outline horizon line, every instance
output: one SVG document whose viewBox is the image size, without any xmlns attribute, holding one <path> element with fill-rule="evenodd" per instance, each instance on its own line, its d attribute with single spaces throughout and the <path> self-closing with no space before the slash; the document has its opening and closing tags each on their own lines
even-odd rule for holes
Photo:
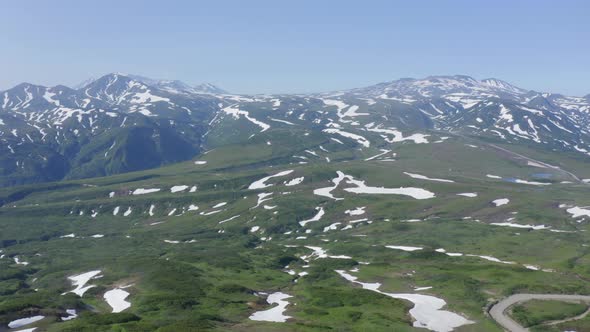
<svg viewBox="0 0 590 332">
<path fill-rule="evenodd" d="M 329 93 L 333 93 L 364 88 L 381 84 L 385 84 L 405 80 L 423 80 L 431 78 L 437 78 L 464 77 L 473 79 L 479 82 L 490 80 L 496 80 L 504 82 L 515 87 L 529 92 L 548 93 L 572 97 L 586 98 L 590 96 L 590 92 L 588 93 L 576 96 L 557 92 L 545 91 L 539 91 L 521 87 L 506 80 L 495 77 L 477 78 L 471 75 L 465 74 L 437 74 L 435 75 L 430 75 L 419 78 L 415 77 L 401 77 L 393 79 L 360 86 L 331 90 L 299 92 L 244 93 L 232 92 L 225 93 L 229 95 L 303 95 Z M 188 85 L 193 88 L 202 85 L 208 84 L 220 89 L 225 90 L 223 86 L 211 82 L 191 83 L 187 83 L 182 80 L 171 78 L 153 78 L 140 74 L 134 74 L 118 71 L 114 71 L 104 74 L 90 77 L 77 84 L 71 85 L 59 83 L 54 85 L 46 85 L 24 81 L 5 89 L 0 89 L 0 93 L 5 92 L 20 85 L 25 84 L 47 88 L 54 88 L 60 86 L 64 86 L 73 90 L 78 90 L 82 89 L 72 87 L 87 82 L 91 83 L 104 77 L 111 75 L 117 75 L 127 77 L 136 80 L 142 78 L 157 81 L 177 81 Z"/>
</svg>

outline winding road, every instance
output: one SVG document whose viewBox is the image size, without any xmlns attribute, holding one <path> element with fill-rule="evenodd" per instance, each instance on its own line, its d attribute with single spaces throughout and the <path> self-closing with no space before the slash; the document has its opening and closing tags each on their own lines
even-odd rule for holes
<svg viewBox="0 0 590 332">
<path fill-rule="evenodd" d="M 528 332 L 529 330 L 521 326 L 507 315 L 508 308 L 515 304 L 532 300 L 547 300 L 570 301 L 581 301 L 590 302 L 590 296 L 578 295 L 545 294 L 516 294 L 508 297 L 493 305 L 489 311 L 489 313 L 494 320 L 506 330 L 512 332 Z M 582 318 L 585 315 L 581 315 L 560 321 L 563 322 Z"/>
</svg>

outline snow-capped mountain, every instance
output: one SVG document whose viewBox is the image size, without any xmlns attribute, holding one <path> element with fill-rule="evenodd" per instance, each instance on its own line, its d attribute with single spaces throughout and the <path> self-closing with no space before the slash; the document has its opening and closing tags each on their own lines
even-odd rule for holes
<svg viewBox="0 0 590 332">
<path fill-rule="evenodd" d="M 70 87 L 74 88 L 72 89 L 78 90 L 88 85 L 93 82 L 98 78 L 95 77 L 91 77 L 89 78 L 84 80 Z"/>
<path fill-rule="evenodd" d="M 36 181 L 58 180 L 66 176 L 81 177 L 111 174 L 154 167 L 191 158 L 200 151 L 201 137 L 206 129 L 206 123 L 218 109 L 217 100 L 209 95 L 196 94 L 188 96 L 176 94 L 143 83 L 121 74 L 109 74 L 90 82 L 78 90 L 71 89 L 64 86 L 46 87 L 24 83 L 0 93 L 0 139 L 2 143 L 0 161 L 3 173 L 0 177 L 0 184 L 15 184 Z"/>
<path fill-rule="evenodd" d="M 405 109 L 406 115 L 422 113 L 432 121 L 433 128 L 440 130 L 490 136 L 509 141 L 529 141 L 558 146 L 562 148 L 582 152 L 589 150 L 587 145 L 589 133 L 586 129 L 589 121 L 590 99 L 583 97 L 571 97 L 555 94 L 529 91 L 497 79 L 485 79 L 480 81 L 470 77 L 459 75 L 455 76 L 435 76 L 422 79 L 403 79 L 358 89 L 343 92 L 338 98 L 369 98 L 370 102 L 386 102 Z"/>
<path fill-rule="evenodd" d="M 80 90 L 106 77 L 125 77 L 129 79 L 166 92 L 176 94 L 229 94 L 228 92 L 210 83 L 204 83 L 193 86 L 179 80 L 174 80 L 154 79 L 139 75 L 120 73 L 113 73 L 97 78 L 90 78 L 74 86 L 73 90 Z"/>
<path fill-rule="evenodd" d="M 479 81 L 469 76 L 458 75 L 454 76 L 433 76 L 421 79 L 406 78 L 394 81 L 382 83 L 372 86 L 349 91 L 355 94 L 374 97 L 387 98 L 421 99 L 426 98 L 432 98 L 444 96 L 462 96 L 466 95 L 477 96 L 481 98 L 497 97 L 510 98 L 518 98 L 527 92 L 506 82 L 496 79 L 488 79 Z"/>
<path fill-rule="evenodd" d="M 129 77 L 137 81 L 141 82 L 145 84 L 171 93 L 180 94 L 228 94 L 228 92 L 210 83 L 203 83 L 195 86 L 191 86 L 184 82 L 177 80 L 161 80 L 153 79 L 137 75 L 126 75 Z"/>
<path fill-rule="evenodd" d="M 510 92 L 517 94 L 523 94 L 529 91 L 522 89 L 504 81 L 498 79 L 492 78 L 487 78 L 489 79 L 484 79 L 479 82 L 483 83 L 486 86 L 492 88 L 493 88 L 499 91 Z"/>
<path fill-rule="evenodd" d="M 88 82 L 76 90 L 64 86 L 46 87 L 25 83 L 0 93 L 0 133 L 1 149 L 0 165 L 4 171 L 0 185 L 109 174 L 153 167 L 190 158 L 199 153 L 203 144 L 209 147 L 240 142 L 253 136 L 297 128 L 356 145 L 362 148 L 372 145 L 419 141 L 434 131 L 452 134 L 477 136 L 500 142 L 537 145 L 543 148 L 566 150 L 586 156 L 590 153 L 590 97 L 572 97 L 526 90 L 498 79 L 478 80 L 468 76 L 434 76 L 421 79 L 403 79 L 345 91 L 304 95 L 232 95 L 210 84 L 194 87 L 177 80 L 154 80 L 140 76 L 113 73 Z"/>
<path fill-rule="evenodd" d="M 198 85 L 192 88 L 198 93 L 215 94 L 229 94 L 227 91 L 220 88 L 210 83 L 204 83 Z"/>
</svg>

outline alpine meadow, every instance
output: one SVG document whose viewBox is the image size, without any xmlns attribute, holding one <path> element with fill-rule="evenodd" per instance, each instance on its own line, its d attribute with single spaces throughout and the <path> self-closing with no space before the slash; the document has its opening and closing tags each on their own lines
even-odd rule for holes
<svg viewBox="0 0 590 332">
<path fill-rule="evenodd" d="M 588 13 L 590 6 L 580 1 L 565 1 L 564 9 L 552 2 L 497 2 L 485 11 L 469 1 L 420 1 L 422 6 L 382 1 L 383 11 L 358 19 L 367 24 L 348 28 L 336 22 L 375 3 L 277 4 L 265 1 L 175 2 L 172 10 L 157 1 L 89 4 L 60 0 L 60 10 L 38 2 L 0 5 L 11 18 L 0 26 L 7 34 L 0 92 L 0 332 L 7 331 L 129 331 L 382 331 L 489 332 L 590 331 L 590 139 L 590 94 L 563 91 L 590 91 L 588 63 L 555 48 L 536 58 L 530 54 L 546 30 L 528 34 L 531 48 L 511 48 L 513 41 L 523 41 L 519 14 L 536 7 L 527 21 L 549 20 L 555 9 L 556 21 L 572 22 L 562 11 Z M 453 20 L 439 32 L 435 19 L 456 10 L 487 27 L 493 12 L 513 11 L 504 18 L 509 25 L 496 32 L 507 39 L 500 47 L 482 35 L 482 45 L 505 48 L 495 59 L 474 56 L 468 61 L 446 61 L 446 52 L 477 52 L 464 45 L 436 50 L 452 28 L 463 29 L 469 38 L 483 30 L 474 23 L 472 32 Z M 394 56 L 395 39 L 372 45 L 370 32 L 394 30 L 397 20 L 419 20 L 407 27 L 408 40 L 431 32 L 443 39 L 431 42 L 433 52 L 441 52 L 440 63 L 423 55 L 430 42 L 409 43 Z M 372 57 L 359 50 L 341 59 L 331 56 L 332 49 L 317 44 L 334 29 L 346 29 L 329 38 L 349 38 L 347 46 L 392 52 L 391 57 Z M 350 87 L 315 67 L 340 64 L 350 67 L 350 80 L 380 82 Z M 57 34 L 68 28 L 62 44 L 25 45 L 31 36 Z M 582 19 L 554 29 L 577 36 L 590 33 L 590 25 Z M 171 39 L 154 50 L 125 48 L 119 44 L 156 43 L 164 34 Z M 48 69 L 23 71 L 30 50 L 38 50 L 37 61 Z M 568 59 L 542 70 L 535 66 L 551 57 Z M 305 76 L 310 83 L 293 90 L 291 77 Z M 570 46 L 587 55 L 587 41 L 579 40 Z M 565 76 L 585 73 L 585 86 Z M 104 74 L 104 67 L 136 72 Z M 528 78 L 524 67 L 546 72 Z M 188 47 L 200 41 L 186 36 L 206 36 L 196 50 Z M 238 71 L 231 61 L 251 61 Z M 302 49 L 294 50 L 281 41 L 284 37 Z M 74 85 L 86 72 L 99 74 Z M 50 22 L 45 14 L 73 22 Z M 434 68 L 454 74 L 423 73 Z M 97 54 L 74 59 L 89 49 Z M 563 84 L 561 91 L 541 88 Z M 81 26 L 82 15 L 95 15 Z M 38 80 L 52 84 L 13 83 Z M 230 43 L 234 58 L 224 54 Z M 317 88 L 328 81 L 335 88 Z M 265 92 L 264 81 L 275 87 Z"/>
</svg>

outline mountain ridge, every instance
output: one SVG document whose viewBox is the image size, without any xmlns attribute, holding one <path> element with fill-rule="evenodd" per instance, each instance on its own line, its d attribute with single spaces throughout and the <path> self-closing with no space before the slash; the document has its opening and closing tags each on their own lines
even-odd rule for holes
<svg viewBox="0 0 590 332">
<path fill-rule="evenodd" d="M 448 78 L 453 79 L 462 78 L 483 83 L 490 82 L 489 86 L 503 86 L 508 90 L 521 91 L 521 93 L 535 92 L 536 93 L 548 93 L 552 95 L 590 99 L 590 93 L 582 96 L 578 96 L 561 93 L 533 90 L 520 87 L 500 78 L 490 77 L 482 79 L 477 79 L 469 75 L 461 74 L 437 75 L 430 75 L 423 78 L 409 77 L 400 78 L 389 81 L 380 82 L 362 87 L 320 92 L 300 93 L 262 93 L 258 94 L 244 93 L 231 93 L 211 83 L 206 82 L 197 84 L 192 86 L 182 81 L 173 79 L 154 79 L 140 75 L 115 72 L 111 72 L 103 75 L 97 78 L 92 77 L 72 86 L 61 84 L 50 86 L 27 82 L 23 82 L 4 90 L 0 90 L 0 93 L 4 92 L 23 84 L 27 84 L 47 88 L 52 88 L 60 86 L 67 87 L 74 90 L 80 90 L 93 82 L 103 78 L 115 75 L 128 77 L 146 84 L 156 86 L 160 84 L 170 83 L 181 84 L 186 88 L 193 89 L 197 93 L 224 94 L 247 95 L 306 95 L 327 94 L 335 92 L 350 91 L 380 85 L 400 82 L 419 81 L 430 79 Z"/>
<path fill-rule="evenodd" d="M 94 80 L 77 90 L 61 85 L 50 87 L 23 83 L 0 93 L 0 141 L 3 145 L 0 167 L 4 177 L 0 184 L 13 184 L 14 179 L 35 181 L 58 160 L 63 169 L 42 180 L 106 175 L 155 167 L 192 158 L 207 148 L 243 142 L 268 130 L 288 131 L 296 128 L 318 133 L 327 138 L 343 137 L 364 146 L 379 144 L 379 140 L 397 140 L 394 132 L 426 133 L 433 130 L 477 136 L 513 144 L 536 144 L 548 149 L 559 149 L 589 156 L 590 152 L 590 99 L 526 90 L 495 78 L 479 80 L 465 75 L 430 76 L 422 79 L 406 78 L 360 88 L 317 94 L 245 95 L 228 94 L 214 86 L 204 86 L 210 92 L 202 93 L 180 81 L 170 80 L 153 80 L 142 76 L 111 73 Z M 111 149 L 133 150 L 130 142 L 145 142 L 153 161 L 137 162 L 143 157 L 125 153 L 112 153 Z M 174 145 L 160 141 L 163 137 L 183 148 L 177 154 Z"/>
</svg>

